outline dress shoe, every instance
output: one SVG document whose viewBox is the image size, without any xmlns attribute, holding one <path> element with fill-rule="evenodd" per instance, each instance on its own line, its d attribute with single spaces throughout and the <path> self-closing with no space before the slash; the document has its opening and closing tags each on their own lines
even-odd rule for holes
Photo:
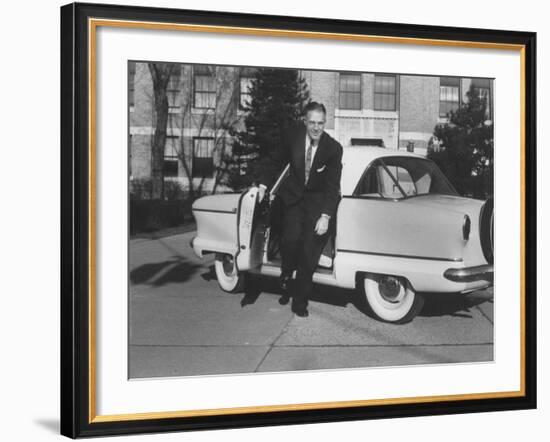
<svg viewBox="0 0 550 442">
<path fill-rule="evenodd" d="M 293 309 L 293 311 L 297 317 L 298 316 L 304 318 L 308 317 L 309 315 L 307 308 L 302 308 L 300 309 Z"/>
<path fill-rule="evenodd" d="M 290 296 L 287 294 L 283 294 L 279 299 L 279 301 L 278 301 L 280 305 L 286 305 L 288 304 L 290 300 Z"/>
</svg>

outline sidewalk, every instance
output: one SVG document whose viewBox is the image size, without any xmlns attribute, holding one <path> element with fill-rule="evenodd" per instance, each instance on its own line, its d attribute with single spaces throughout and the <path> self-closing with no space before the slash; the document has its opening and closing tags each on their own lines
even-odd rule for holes
<svg viewBox="0 0 550 442">
<path fill-rule="evenodd" d="M 130 246 L 130 376 L 136 377 L 180 376 L 271 371 L 284 371 L 463 362 L 489 361 L 493 359 L 492 291 L 488 290 L 466 296 L 436 297 L 427 302 L 424 311 L 408 325 L 393 325 L 375 321 L 356 308 L 358 292 L 317 286 L 309 307 L 310 315 L 307 319 L 295 317 L 288 306 L 280 306 L 275 280 L 262 280 L 262 292 L 250 295 L 224 293 L 218 286 L 213 269 L 213 256 L 201 260 L 194 255 L 188 244 L 195 232 L 155 239 L 134 239 Z"/>
</svg>

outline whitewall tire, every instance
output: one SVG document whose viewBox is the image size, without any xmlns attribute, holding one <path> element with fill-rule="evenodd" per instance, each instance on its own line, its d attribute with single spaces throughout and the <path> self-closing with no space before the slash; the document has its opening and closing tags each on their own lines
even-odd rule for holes
<svg viewBox="0 0 550 442">
<path fill-rule="evenodd" d="M 383 321 L 393 323 L 405 323 L 411 321 L 422 309 L 424 302 L 424 297 L 414 291 L 410 284 L 405 278 L 387 275 L 365 274 L 363 281 L 363 288 L 366 301 L 374 316 Z"/>
<path fill-rule="evenodd" d="M 227 254 L 216 254 L 215 261 L 215 271 L 220 288 L 226 292 L 235 293 L 242 291 L 244 287 L 244 275 L 239 273 L 237 270 L 234 257 Z"/>
</svg>

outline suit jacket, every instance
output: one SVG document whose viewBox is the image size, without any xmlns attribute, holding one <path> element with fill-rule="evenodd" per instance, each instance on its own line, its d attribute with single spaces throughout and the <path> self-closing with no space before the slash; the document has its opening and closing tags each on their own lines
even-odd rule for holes
<svg viewBox="0 0 550 442">
<path fill-rule="evenodd" d="M 325 132 L 321 136 L 311 167 L 307 184 L 305 182 L 305 154 L 306 132 L 305 127 L 286 135 L 281 146 L 264 158 L 260 183 L 270 188 L 286 165 L 290 163 L 289 174 L 282 183 L 277 193 L 285 205 L 289 206 L 304 198 L 313 204 L 315 208 L 332 217 L 335 212 L 340 196 L 340 183 L 342 167 L 342 147 L 338 142 Z"/>
</svg>

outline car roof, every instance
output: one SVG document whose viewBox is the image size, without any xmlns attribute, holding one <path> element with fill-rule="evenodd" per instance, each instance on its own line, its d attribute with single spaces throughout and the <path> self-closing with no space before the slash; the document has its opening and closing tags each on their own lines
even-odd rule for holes
<svg viewBox="0 0 550 442">
<path fill-rule="evenodd" d="M 403 150 L 391 149 L 376 147 L 347 147 L 343 149 L 343 157 L 342 161 L 343 165 L 341 184 L 341 189 L 342 195 L 351 195 L 355 189 L 359 180 L 363 174 L 367 166 L 373 161 L 378 158 L 399 156 L 427 159 L 423 156 Z"/>
</svg>

